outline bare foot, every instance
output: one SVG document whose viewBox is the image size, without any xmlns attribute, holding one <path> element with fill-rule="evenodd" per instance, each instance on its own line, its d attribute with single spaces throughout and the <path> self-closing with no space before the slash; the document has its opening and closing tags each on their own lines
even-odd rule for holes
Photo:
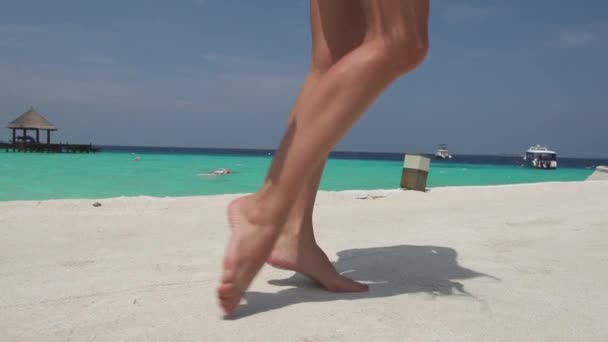
<svg viewBox="0 0 608 342">
<path fill-rule="evenodd" d="M 225 253 L 224 264 L 224 271 L 220 285 L 217 291 L 220 304 L 227 315 L 232 314 L 238 305 L 244 293 L 269 256 L 279 233 L 275 227 L 253 223 L 251 219 L 254 203 L 251 196 L 246 196 L 235 200 L 229 205 L 228 216 L 232 230 L 230 239 Z"/>
<path fill-rule="evenodd" d="M 270 256 L 267 261 L 271 266 L 282 269 L 294 271 L 305 275 L 312 279 L 329 291 L 336 292 L 364 292 L 369 290 L 368 286 L 354 281 L 339 274 L 323 251 L 312 238 L 300 238 L 285 231 L 278 239 Z"/>
</svg>

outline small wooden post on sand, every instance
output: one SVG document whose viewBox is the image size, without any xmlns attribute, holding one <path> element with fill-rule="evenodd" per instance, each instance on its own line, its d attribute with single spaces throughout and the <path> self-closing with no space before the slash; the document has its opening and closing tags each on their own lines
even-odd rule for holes
<svg viewBox="0 0 608 342">
<path fill-rule="evenodd" d="M 430 158 L 419 155 L 410 155 L 406 154 L 404 158 L 404 162 L 401 180 L 401 187 L 406 189 L 420 191 L 426 191 L 426 185 L 430 168 Z"/>
</svg>

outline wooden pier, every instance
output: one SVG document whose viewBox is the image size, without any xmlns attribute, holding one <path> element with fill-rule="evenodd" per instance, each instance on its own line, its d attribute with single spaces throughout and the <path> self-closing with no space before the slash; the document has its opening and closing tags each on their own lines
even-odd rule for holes
<svg viewBox="0 0 608 342">
<path fill-rule="evenodd" d="M 14 144 L 8 143 L 0 143 L 0 150 L 5 150 L 5 152 L 32 152 L 55 153 L 86 153 L 99 152 L 99 148 L 92 146 L 92 144 L 68 144 L 58 143 L 60 144 L 52 143 L 48 144 L 44 143 L 25 143 L 19 142 Z"/>
<path fill-rule="evenodd" d="M 85 153 L 98 152 L 100 149 L 94 147 L 90 144 L 51 143 L 51 131 L 57 131 L 57 127 L 50 122 L 39 113 L 35 111 L 33 107 L 29 107 L 31 108 L 12 122 L 6 127 L 12 130 L 12 139 L 9 143 L 4 142 L 0 142 L 0 150 L 4 149 L 7 152 L 32 152 L 55 153 Z M 40 136 L 40 131 L 46 131 L 46 143 L 41 141 Z M 35 136 L 29 136 L 28 132 L 35 131 Z M 17 136 L 18 131 L 22 134 Z"/>
</svg>

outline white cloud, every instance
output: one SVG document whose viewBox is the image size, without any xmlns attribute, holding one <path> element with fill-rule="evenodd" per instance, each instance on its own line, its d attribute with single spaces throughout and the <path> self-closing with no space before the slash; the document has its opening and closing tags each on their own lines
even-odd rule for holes
<svg viewBox="0 0 608 342">
<path fill-rule="evenodd" d="M 97 46 L 100 44 L 106 43 L 114 39 L 114 35 L 108 32 L 92 32 L 84 30 L 81 27 L 66 23 L 45 27 L 22 25 L 0 25 L 0 47 L 19 49 L 26 51 L 34 51 L 38 52 L 43 49 L 47 52 L 55 52 L 51 48 L 55 49 L 64 47 Z"/>
<path fill-rule="evenodd" d="M 59 106 L 72 104 L 128 107 L 133 110 L 168 110 L 215 113 L 268 111 L 294 99 L 304 75 L 277 61 L 268 61 L 243 55 L 208 52 L 201 54 L 201 62 L 206 62 L 210 65 L 204 69 L 172 74 L 166 71 L 158 74 L 141 69 L 135 62 L 121 63 L 113 54 L 117 49 L 112 48 L 113 35 L 102 32 L 87 32 L 69 25 L 61 25 L 48 28 L 29 26 L 0 26 L 0 47 L 12 51 L 11 55 L 0 56 L 0 98 L 22 101 L 26 105 L 44 102 Z"/>
<path fill-rule="evenodd" d="M 60 24 L 55 26 L 43 27 L 20 25 L 0 25 L 0 48 L 5 50 L 3 56 L 8 59 L 11 55 L 18 64 L 30 62 L 30 66 L 36 69 L 52 60 L 61 63 L 77 66 L 111 65 L 116 63 L 115 59 L 107 52 L 116 40 L 113 34 L 106 32 L 91 32 L 70 24 Z"/>
<path fill-rule="evenodd" d="M 211 66 L 219 69 L 245 71 L 251 71 L 269 73 L 290 73 L 295 69 L 294 65 L 287 63 L 283 61 L 270 58 L 267 59 L 245 55 L 223 53 L 212 51 L 208 51 L 200 54 L 201 60 Z"/>
<path fill-rule="evenodd" d="M 579 27 L 574 27 L 559 29 L 555 37 L 549 42 L 558 47 L 569 48 L 576 48 L 600 46 L 605 46 L 608 39 L 608 26 L 603 24 L 592 24 Z"/>
<path fill-rule="evenodd" d="M 482 19 L 496 15 L 499 8 L 486 6 L 484 7 L 463 3 L 453 3 L 444 7 L 443 14 L 444 18 L 450 21 L 465 21 L 477 19 Z"/>
<path fill-rule="evenodd" d="M 5 64 L 0 59 L 0 96 L 27 103 L 49 102 L 58 105 L 89 105 L 127 107 L 137 110 L 170 110 L 213 113 L 270 111 L 279 104 L 283 104 L 293 99 L 302 80 L 303 75 L 265 73 L 256 71 L 223 73 L 211 72 L 193 74 L 184 78 L 176 77 L 157 78 L 120 68 L 114 70 L 110 68 L 102 72 L 92 71 L 75 74 L 60 70 L 50 69 L 43 71 L 29 71 L 25 68 L 15 68 L 10 64 Z"/>
<path fill-rule="evenodd" d="M 232 66 L 230 67 L 239 66 L 245 64 L 252 64 L 252 59 L 239 56 L 230 55 L 211 51 L 209 52 L 205 52 L 200 55 L 203 60 L 209 63 L 225 66 Z"/>
</svg>

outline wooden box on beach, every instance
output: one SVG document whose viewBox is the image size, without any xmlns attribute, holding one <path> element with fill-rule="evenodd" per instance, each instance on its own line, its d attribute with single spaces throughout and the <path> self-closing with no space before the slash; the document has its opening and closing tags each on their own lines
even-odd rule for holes
<svg viewBox="0 0 608 342">
<path fill-rule="evenodd" d="M 430 158 L 418 155 L 409 155 L 405 154 L 404 163 L 401 180 L 401 187 L 409 190 L 426 191 L 426 185 L 430 168 Z"/>
</svg>

